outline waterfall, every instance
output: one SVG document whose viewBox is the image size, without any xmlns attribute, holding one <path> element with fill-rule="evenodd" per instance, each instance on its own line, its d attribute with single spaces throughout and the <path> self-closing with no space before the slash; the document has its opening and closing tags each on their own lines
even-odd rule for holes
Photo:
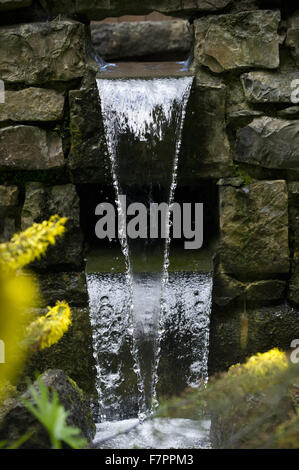
<svg viewBox="0 0 299 470">
<path fill-rule="evenodd" d="M 138 415 L 142 419 L 155 408 L 157 384 L 160 379 L 158 372 L 166 369 L 175 365 L 173 348 L 175 338 L 188 338 L 193 352 L 188 352 L 185 361 L 184 386 L 196 384 L 207 375 L 207 353 L 211 276 L 195 273 L 190 277 L 179 273 L 168 276 L 168 257 L 169 239 L 146 239 L 132 240 L 126 237 L 126 209 L 122 203 L 124 194 L 129 202 L 142 202 L 148 208 L 152 202 L 166 202 L 169 206 L 173 201 L 176 184 L 177 165 L 185 112 L 191 89 L 193 77 L 153 79 L 98 79 L 97 81 L 116 196 L 116 203 L 120 220 L 119 235 L 123 252 L 126 258 L 127 272 L 122 274 L 96 273 L 87 275 L 95 356 L 97 362 L 99 402 L 99 420 L 129 418 Z M 162 224 L 170 224 L 169 213 Z M 174 332 L 174 326 L 181 329 L 180 334 Z M 159 365 L 161 354 L 164 358 Z"/>
</svg>

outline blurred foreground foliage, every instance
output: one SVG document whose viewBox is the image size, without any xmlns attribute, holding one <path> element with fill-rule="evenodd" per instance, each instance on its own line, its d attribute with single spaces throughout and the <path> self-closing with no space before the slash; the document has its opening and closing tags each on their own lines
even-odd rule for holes
<svg viewBox="0 0 299 470">
<path fill-rule="evenodd" d="M 27 356 L 36 349 L 50 346 L 59 340 L 67 329 L 71 322 L 71 315 L 69 307 L 64 301 L 59 303 L 52 309 L 48 307 L 48 313 L 34 321 L 30 310 L 38 306 L 40 297 L 38 283 L 32 273 L 24 271 L 24 267 L 44 255 L 49 245 L 54 245 L 56 239 L 65 232 L 66 218 L 60 218 L 56 215 L 39 224 L 35 224 L 22 233 L 15 234 L 10 242 L 0 244 L 0 338 L 2 346 L 2 352 L 4 363 L 0 363 L 0 396 L 7 382 L 13 382 L 17 379 L 18 375 Z"/>
<path fill-rule="evenodd" d="M 67 219 L 54 215 L 50 219 L 39 224 L 35 224 L 23 232 L 15 234 L 10 242 L 0 244 L 0 403 L 17 394 L 15 386 L 26 359 L 36 350 L 46 348 L 58 342 L 71 325 L 71 312 L 67 303 L 58 301 L 54 307 L 49 307 L 46 314 L 35 319 L 30 312 L 40 304 L 40 296 L 38 283 L 33 274 L 23 270 L 26 266 L 42 256 L 50 245 L 54 245 L 57 238 L 64 234 Z M 68 427 L 66 423 L 67 413 L 58 401 L 58 395 L 53 392 L 51 401 L 48 395 L 48 390 L 38 381 L 38 390 L 30 386 L 32 401 L 27 400 L 26 406 L 30 411 L 43 425 L 48 432 L 53 448 L 61 448 L 61 440 L 73 447 L 80 447 L 86 442 L 79 437 L 80 430 Z M 17 448 L 31 436 L 24 435 L 18 443 L 0 443 L 0 447 L 11 448 Z"/>
<path fill-rule="evenodd" d="M 48 388 L 43 383 L 40 379 L 37 382 L 37 389 L 33 384 L 28 388 L 31 396 L 31 400 L 27 398 L 23 401 L 27 408 L 45 428 L 48 432 L 51 444 L 53 449 L 62 449 L 63 443 L 74 449 L 78 449 L 87 445 L 87 440 L 81 437 L 81 431 L 77 428 L 68 425 L 66 420 L 69 414 L 59 402 L 59 397 L 57 391 L 52 389 L 50 397 Z"/>
<path fill-rule="evenodd" d="M 273 449 L 291 449 L 299 448 L 299 365 L 290 363 L 286 354 L 276 348 L 265 353 L 252 356 L 245 364 L 232 366 L 229 371 L 211 379 L 208 384 L 197 389 L 188 389 L 181 398 L 175 398 L 163 404 L 158 414 L 162 417 L 198 419 L 211 418 L 211 441 L 213 448 L 243 449 L 256 449 L 260 448 Z"/>
</svg>

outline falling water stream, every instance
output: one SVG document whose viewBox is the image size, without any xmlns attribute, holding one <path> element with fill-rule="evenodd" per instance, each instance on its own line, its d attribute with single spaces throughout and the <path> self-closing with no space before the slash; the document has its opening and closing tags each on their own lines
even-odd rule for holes
<svg viewBox="0 0 299 470">
<path fill-rule="evenodd" d="M 131 239 L 126 236 L 127 218 L 122 196 L 126 195 L 127 203 L 141 202 L 149 209 L 150 203 L 173 202 L 176 183 L 177 163 L 186 108 L 194 77 L 184 76 L 175 78 L 135 79 L 98 79 L 97 81 L 116 196 L 116 201 L 120 223 L 118 227 L 122 250 L 126 260 L 126 272 L 120 273 L 109 272 L 91 273 L 87 275 L 93 333 L 93 345 L 97 368 L 97 386 L 99 401 L 95 410 L 100 435 L 114 431 L 117 421 L 124 420 L 120 426 L 131 423 L 138 417 L 141 421 L 152 413 L 157 403 L 157 389 L 161 388 L 161 393 L 172 394 L 188 386 L 195 386 L 207 378 L 207 362 L 209 319 L 212 283 L 211 274 L 174 272 L 169 274 L 169 239 Z M 160 224 L 170 224 L 168 215 Z M 143 429 L 148 439 L 149 429 L 147 424 Z M 151 258 L 156 259 L 152 270 Z M 165 425 L 159 421 L 158 428 Z M 191 440 L 193 445 L 195 438 L 193 434 Z M 120 441 L 118 446 L 127 445 Z M 187 425 L 182 419 L 181 426 Z M 182 436 L 187 434 L 183 429 Z"/>
</svg>

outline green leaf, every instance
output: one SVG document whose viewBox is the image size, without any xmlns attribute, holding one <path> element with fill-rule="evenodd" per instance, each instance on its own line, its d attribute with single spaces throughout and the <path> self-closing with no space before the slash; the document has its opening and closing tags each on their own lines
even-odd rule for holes
<svg viewBox="0 0 299 470">
<path fill-rule="evenodd" d="M 55 389 L 51 394 L 51 399 L 50 399 L 48 389 L 39 378 L 37 388 L 32 385 L 28 388 L 32 398 L 32 402 L 27 398 L 23 400 L 25 406 L 45 428 L 48 432 L 51 443 L 53 449 L 62 449 L 62 441 L 70 447 L 74 449 L 79 449 L 87 445 L 86 439 L 82 438 L 80 429 L 70 426 L 68 426 L 66 421 L 69 414 L 59 402 L 59 397 Z"/>
</svg>

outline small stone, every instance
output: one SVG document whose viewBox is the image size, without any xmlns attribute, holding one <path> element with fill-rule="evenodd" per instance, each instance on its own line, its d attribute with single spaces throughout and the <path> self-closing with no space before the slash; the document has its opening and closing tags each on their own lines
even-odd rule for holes
<svg viewBox="0 0 299 470">
<path fill-rule="evenodd" d="M 230 112 L 227 116 L 227 121 L 228 125 L 230 125 L 237 128 L 237 127 L 244 126 L 248 125 L 253 119 L 259 117 L 263 115 L 263 112 L 249 109 L 240 109 L 242 110 Z"/>
<path fill-rule="evenodd" d="M 29 126 L 19 125 L 0 129 L 0 168 L 12 170 L 42 170 L 60 168 L 64 166 L 64 157 L 61 138 L 55 133 L 46 131 L 37 127 Z"/>
<path fill-rule="evenodd" d="M 237 131 L 237 138 L 236 149 L 234 159 L 237 161 L 272 169 L 299 169 L 299 120 L 289 121 L 266 117 L 262 117 L 253 120 L 249 125 Z"/>
<path fill-rule="evenodd" d="M 21 215 L 21 226 L 22 230 L 25 230 L 33 225 L 33 223 L 41 223 L 45 218 L 46 193 L 45 188 L 41 183 L 35 182 L 30 182 L 25 184 L 25 200 Z"/>
<path fill-rule="evenodd" d="M 292 103 L 292 82 L 299 77 L 296 72 L 290 73 L 277 73 L 279 74 L 268 72 L 250 72 L 241 76 L 241 78 L 246 98 L 251 103 Z"/>
<path fill-rule="evenodd" d="M 289 245 L 288 222 L 288 196 L 286 182 L 282 180 L 275 181 L 259 181 L 240 188 L 235 188 L 231 186 L 220 186 L 220 223 L 221 243 L 219 249 L 219 256 L 224 271 L 229 275 L 243 281 L 251 280 L 266 279 L 275 275 L 285 274 L 289 272 Z"/>
<path fill-rule="evenodd" d="M 19 191 L 17 186 L 0 186 L 0 206 L 1 208 L 6 207 L 16 206 L 18 205 L 18 201 Z"/>
<path fill-rule="evenodd" d="M 279 111 L 278 112 L 277 114 L 279 118 L 290 119 L 299 119 L 299 106 L 291 106 Z"/>
<path fill-rule="evenodd" d="M 32 0 L 0 0 L 0 11 L 6 11 L 13 10 L 17 9 L 31 6 L 32 2 Z"/>
<path fill-rule="evenodd" d="M 58 121 L 62 119 L 64 107 L 64 95 L 53 90 L 48 90 L 33 87 L 18 91 L 5 91 L 5 103 L 0 103 L 0 121 L 20 121 L 18 122 L 35 121 Z"/>
<path fill-rule="evenodd" d="M 16 231 L 16 227 L 15 218 L 11 217 L 5 217 L 1 222 L 0 227 L 1 225 L 0 232 L 0 238 L 1 242 L 7 242 L 12 238 Z"/>
<path fill-rule="evenodd" d="M 220 179 L 217 183 L 217 185 L 222 186 L 228 186 L 237 187 L 241 187 L 245 182 L 244 178 L 240 177 L 227 177 L 229 178 L 224 178 Z"/>
</svg>

